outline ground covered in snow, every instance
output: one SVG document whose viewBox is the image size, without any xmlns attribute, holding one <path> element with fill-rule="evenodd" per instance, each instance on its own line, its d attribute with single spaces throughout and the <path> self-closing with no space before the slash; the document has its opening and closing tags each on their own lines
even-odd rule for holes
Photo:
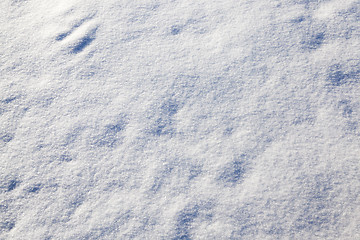
<svg viewBox="0 0 360 240">
<path fill-rule="evenodd" d="M 219 0 L 215 1 L 161 0 L 120 1 L 114 0 L 1 0 L 0 5 L 0 239 L 360 239 L 360 4 L 358 0 Z"/>
</svg>

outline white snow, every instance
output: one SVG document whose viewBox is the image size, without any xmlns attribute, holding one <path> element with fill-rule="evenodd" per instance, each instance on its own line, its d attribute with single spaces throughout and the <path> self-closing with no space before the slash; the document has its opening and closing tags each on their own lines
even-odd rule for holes
<svg viewBox="0 0 360 240">
<path fill-rule="evenodd" d="M 91 0 L 2 0 L 0 4 L 0 239 L 350 239 L 360 239 L 360 23 L 360 3 L 355 0 L 217 1 L 143 0 L 139 1 Z"/>
</svg>

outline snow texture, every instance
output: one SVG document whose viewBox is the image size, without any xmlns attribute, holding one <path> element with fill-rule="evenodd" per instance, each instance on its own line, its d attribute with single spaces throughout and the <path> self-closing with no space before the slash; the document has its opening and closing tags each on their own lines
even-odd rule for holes
<svg viewBox="0 0 360 240">
<path fill-rule="evenodd" d="M 1 0 L 0 5 L 0 239 L 273 239 L 360 239 L 360 4 L 358 0 L 234 0 L 218 1 L 142 0 L 138 1 L 94 0 Z"/>
</svg>

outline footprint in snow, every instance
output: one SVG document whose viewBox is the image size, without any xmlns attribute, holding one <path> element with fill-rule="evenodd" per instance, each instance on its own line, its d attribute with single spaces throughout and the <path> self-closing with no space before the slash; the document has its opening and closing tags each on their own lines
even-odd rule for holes
<svg viewBox="0 0 360 240">
<path fill-rule="evenodd" d="M 68 31 L 65 31 L 59 34 L 55 37 L 55 40 L 59 42 L 66 41 L 69 46 L 69 51 L 73 54 L 77 54 L 81 52 L 87 47 L 95 40 L 98 27 L 99 26 L 94 26 L 90 21 L 94 18 L 95 14 L 88 16 L 83 18 L 75 23 L 73 25 Z"/>
</svg>

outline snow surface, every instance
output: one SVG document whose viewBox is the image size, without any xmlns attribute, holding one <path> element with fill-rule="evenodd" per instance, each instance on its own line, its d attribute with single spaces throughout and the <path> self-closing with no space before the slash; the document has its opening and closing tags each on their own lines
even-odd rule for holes
<svg viewBox="0 0 360 240">
<path fill-rule="evenodd" d="M 356 0 L 220 0 L 213 1 L 147 0 L 132 1 L 127 0 L 1 0 L 0 8 L 0 239 L 310 239 L 360 239 L 360 11 L 360 2 Z"/>
</svg>

